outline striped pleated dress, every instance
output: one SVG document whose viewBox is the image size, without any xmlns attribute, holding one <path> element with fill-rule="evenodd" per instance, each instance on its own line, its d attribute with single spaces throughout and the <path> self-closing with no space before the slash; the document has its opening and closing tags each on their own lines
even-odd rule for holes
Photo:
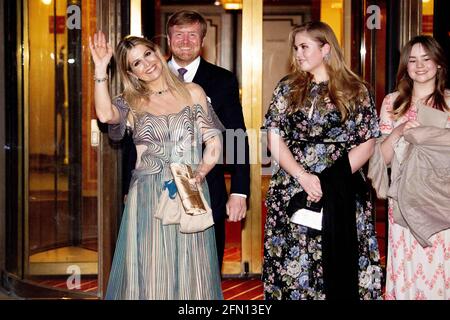
<svg viewBox="0 0 450 320">
<path fill-rule="evenodd" d="M 134 170 L 122 219 L 106 294 L 106 299 L 175 300 L 214 300 L 223 299 L 213 226 L 201 232 L 191 233 L 181 233 L 179 224 L 164 225 L 154 215 L 159 200 L 163 192 L 169 192 L 165 185 L 172 180 L 169 164 L 173 162 L 191 164 L 194 170 L 201 159 L 202 142 L 220 133 L 212 119 L 213 112 L 210 105 L 205 109 L 199 105 L 184 107 L 180 112 L 166 115 L 155 115 L 145 112 L 137 114 L 133 110 L 133 138 L 137 151 L 137 162 Z M 109 125 L 109 135 L 114 140 L 121 140 L 126 130 L 127 118 L 130 108 L 121 95 L 113 99 L 113 103 L 119 111 L 121 120 L 119 124 Z M 205 197 L 210 202 L 208 188 L 206 182 L 202 185 Z"/>
</svg>

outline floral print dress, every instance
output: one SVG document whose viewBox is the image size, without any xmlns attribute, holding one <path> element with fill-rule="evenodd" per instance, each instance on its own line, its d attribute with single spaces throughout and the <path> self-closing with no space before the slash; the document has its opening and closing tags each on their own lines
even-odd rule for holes
<svg viewBox="0 0 450 320">
<path fill-rule="evenodd" d="M 343 153 L 370 139 L 380 136 L 375 107 L 368 91 L 365 97 L 345 122 L 341 122 L 341 114 L 328 97 L 328 82 L 310 83 L 305 107 L 294 113 L 287 114 L 289 86 L 283 79 L 276 88 L 264 122 L 264 129 L 273 130 L 282 137 L 296 160 L 310 173 L 319 173 L 334 163 Z M 322 243 L 321 231 L 316 230 L 290 222 L 286 209 L 291 196 L 302 190 L 301 184 L 275 163 L 272 177 L 266 197 L 267 216 L 265 226 L 263 277 L 265 299 L 286 299 L 290 300 L 309 299 L 325 299 L 322 263 Z M 356 218 L 359 253 L 359 294 L 361 299 L 381 299 L 381 290 L 382 270 L 379 263 L 380 259 L 373 218 L 373 209 L 368 194 L 366 198 L 357 198 L 356 209 Z"/>
</svg>

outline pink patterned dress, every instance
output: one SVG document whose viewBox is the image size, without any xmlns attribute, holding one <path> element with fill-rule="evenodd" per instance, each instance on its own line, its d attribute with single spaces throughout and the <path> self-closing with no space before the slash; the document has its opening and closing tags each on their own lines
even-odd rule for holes
<svg viewBox="0 0 450 320">
<path fill-rule="evenodd" d="M 424 248 L 420 245 L 408 229 L 394 223 L 393 212 L 393 200 L 389 199 L 388 213 L 389 225 L 386 276 L 386 288 L 385 299 L 390 300 L 450 300 L 450 229 L 439 232 L 431 237 L 432 246 Z M 398 93 L 396 92 L 386 96 L 382 104 L 380 118 L 380 128 L 383 135 L 389 135 L 395 127 L 409 120 L 415 120 L 417 116 L 417 108 L 414 102 L 406 114 L 396 121 L 392 120 L 389 112 L 392 108 Z M 401 152 L 394 148 L 395 156 L 401 160 Z"/>
</svg>

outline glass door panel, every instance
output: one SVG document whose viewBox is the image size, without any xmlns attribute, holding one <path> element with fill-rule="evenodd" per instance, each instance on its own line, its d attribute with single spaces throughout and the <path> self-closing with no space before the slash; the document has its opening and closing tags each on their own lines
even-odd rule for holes
<svg viewBox="0 0 450 320">
<path fill-rule="evenodd" d="M 263 50 L 262 54 L 263 60 L 262 95 L 262 123 L 271 102 L 273 92 L 278 82 L 290 72 L 289 49 L 289 33 L 295 25 L 311 20 L 313 9 L 311 4 L 305 2 L 298 4 L 288 1 L 281 5 L 270 0 L 263 8 L 263 27 L 262 46 Z M 264 226 L 266 221 L 267 209 L 265 205 L 265 199 L 272 173 L 272 165 L 266 142 L 267 137 L 263 134 L 262 139 L 262 150 L 263 154 L 262 161 L 261 191 L 262 195 L 262 215 L 261 219 L 262 227 L 262 248 L 264 245 Z"/>
<path fill-rule="evenodd" d="M 26 189 L 28 193 L 25 227 L 25 278 L 31 279 L 41 285 L 66 290 L 73 290 L 96 294 L 98 269 L 97 222 L 97 152 L 90 140 L 90 129 L 92 113 L 91 86 L 82 83 L 81 79 L 91 79 L 89 68 L 89 53 L 85 44 L 89 28 L 82 29 L 82 21 L 92 21 L 88 14 L 95 14 L 95 0 L 93 5 L 88 1 L 46 0 L 29 0 L 24 2 L 27 14 L 27 40 L 29 47 L 28 84 L 29 89 L 25 113 L 28 126 L 27 144 Z"/>
</svg>

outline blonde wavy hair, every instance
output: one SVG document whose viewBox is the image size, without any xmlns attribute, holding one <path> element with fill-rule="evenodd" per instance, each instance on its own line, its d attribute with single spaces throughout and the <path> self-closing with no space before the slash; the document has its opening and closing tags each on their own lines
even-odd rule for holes
<svg viewBox="0 0 450 320">
<path fill-rule="evenodd" d="M 150 102 L 150 91 L 147 86 L 146 82 L 132 75 L 132 71 L 128 59 L 128 54 L 130 50 L 139 45 L 143 45 L 155 53 L 158 58 L 161 62 L 162 68 L 162 73 L 161 75 L 172 93 L 187 101 L 190 101 L 190 94 L 183 84 L 170 70 L 158 46 L 146 38 L 134 36 L 126 36 L 116 45 L 115 56 L 119 75 L 124 87 L 123 96 L 133 110 L 140 111 L 143 104 Z"/>
<path fill-rule="evenodd" d="M 335 35 L 329 24 L 317 21 L 310 21 L 294 27 L 289 36 L 290 49 L 290 61 L 292 73 L 288 77 L 288 84 L 290 84 L 289 103 L 288 112 L 294 112 L 304 107 L 309 85 L 313 79 L 313 75 L 308 72 L 302 71 L 296 57 L 295 44 L 295 38 L 298 33 L 305 33 L 322 47 L 327 43 L 330 47 L 330 51 L 328 55 L 328 59 L 324 59 L 325 67 L 329 77 L 328 86 L 328 94 L 331 102 L 337 107 L 341 114 L 341 120 L 344 121 L 355 109 L 359 101 L 365 98 L 368 85 L 346 65 L 342 52 Z"/>
</svg>

